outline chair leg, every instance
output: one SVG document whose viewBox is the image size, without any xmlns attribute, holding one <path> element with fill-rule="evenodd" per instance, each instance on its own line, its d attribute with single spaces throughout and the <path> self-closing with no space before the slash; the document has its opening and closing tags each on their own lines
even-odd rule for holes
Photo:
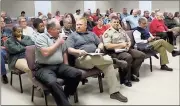
<svg viewBox="0 0 180 106">
<path fill-rule="evenodd" d="M 34 90 L 35 88 L 33 84 L 32 89 L 32 95 L 31 100 L 33 103 L 34 99 Z"/>
<path fill-rule="evenodd" d="M 22 82 L 20 73 L 18 76 L 19 76 L 20 85 L 21 93 L 23 93 Z"/>
<path fill-rule="evenodd" d="M 101 74 L 99 74 L 98 77 L 99 86 L 100 92 L 101 94 L 103 91 L 102 77 Z"/>
<path fill-rule="evenodd" d="M 152 73 L 152 57 L 150 57 L 150 69 Z"/>
<path fill-rule="evenodd" d="M 45 91 L 43 91 L 44 93 L 45 105 L 48 106 L 47 95 Z"/>
<path fill-rule="evenodd" d="M 11 76 L 10 83 L 12 87 L 12 84 L 13 74 L 11 70 Z"/>
<path fill-rule="evenodd" d="M 76 89 L 76 92 L 74 94 L 74 103 L 78 103 L 79 99 L 78 101 L 78 91 Z"/>
</svg>

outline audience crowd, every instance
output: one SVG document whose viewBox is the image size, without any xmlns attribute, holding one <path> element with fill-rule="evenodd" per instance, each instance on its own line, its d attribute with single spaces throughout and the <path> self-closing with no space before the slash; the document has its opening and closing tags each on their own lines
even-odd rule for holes
<svg viewBox="0 0 180 106">
<path fill-rule="evenodd" d="M 68 98 L 75 93 L 79 83 L 83 75 L 81 69 L 92 69 L 95 67 L 101 70 L 108 85 L 110 98 L 124 102 L 128 102 L 128 98 L 120 93 L 120 84 L 123 84 L 128 87 L 132 87 L 132 81 L 136 82 L 140 82 L 139 76 L 140 72 L 139 72 L 141 65 L 146 57 L 145 49 L 150 46 L 152 50 L 160 54 L 160 60 L 161 70 L 173 71 L 173 68 L 168 67 L 167 64 L 169 63 L 168 58 L 167 51 L 172 54 L 173 57 L 180 55 L 180 51 L 175 50 L 176 48 L 176 39 L 180 34 L 180 13 L 178 12 L 173 13 L 167 12 L 162 13 L 160 9 L 151 12 L 147 10 L 143 12 L 138 9 L 132 9 L 128 14 L 127 8 L 123 8 L 122 13 L 114 12 L 113 8 L 108 9 L 105 15 L 102 14 L 98 7 L 95 13 L 92 13 L 90 9 L 89 9 L 82 14 L 80 9 L 76 10 L 74 14 L 68 13 L 61 15 L 60 11 L 56 11 L 55 15 L 49 13 L 46 15 L 41 12 L 38 12 L 38 17 L 30 19 L 27 17 L 25 11 L 22 11 L 17 20 L 12 20 L 10 16 L 4 11 L 1 12 L 1 78 L 2 83 L 6 84 L 8 83 L 7 70 L 4 65 L 7 64 L 10 71 L 16 68 L 28 74 L 31 82 L 33 76 L 44 85 L 46 86 L 54 98 L 57 106 L 64 105 L 70 105 Z M 35 70 L 34 74 L 29 68 L 25 56 L 26 46 L 35 45 Z M 70 55 L 74 57 L 75 61 L 75 67 L 70 65 L 68 59 Z M 65 81 L 64 88 L 57 82 L 57 78 L 61 78 Z M 132 44 L 132 40 L 126 31 L 133 31 L 132 35 L 134 38 L 135 45 Z M 116 77 L 116 73 L 115 68 L 118 68 L 120 77 L 120 83 Z M 119 67 L 114 67 L 115 63 Z M 92 53 L 96 53 L 96 55 L 92 55 Z"/>
</svg>

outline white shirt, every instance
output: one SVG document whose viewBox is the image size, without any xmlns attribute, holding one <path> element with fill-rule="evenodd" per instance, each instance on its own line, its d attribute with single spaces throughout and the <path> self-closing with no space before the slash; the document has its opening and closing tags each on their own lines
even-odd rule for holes
<svg viewBox="0 0 180 106">
<path fill-rule="evenodd" d="M 140 32 L 137 30 L 136 29 L 133 33 L 134 39 L 136 44 L 137 43 L 148 43 L 148 40 L 142 40 L 141 37 L 141 32 Z M 149 33 L 152 38 L 154 38 L 150 32 Z"/>
<path fill-rule="evenodd" d="M 76 21 L 82 17 L 81 15 L 77 15 L 76 13 L 74 14 L 73 15 Z"/>
<path fill-rule="evenodd" d="M 25 28 L 23 28 L 23 35 L 32 36 L 34 32 L 33 28 L 28 26 Z"/>
</svg>

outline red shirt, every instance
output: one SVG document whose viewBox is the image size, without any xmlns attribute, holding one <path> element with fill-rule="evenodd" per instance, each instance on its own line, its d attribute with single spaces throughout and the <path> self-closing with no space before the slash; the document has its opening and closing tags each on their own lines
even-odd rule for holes
<svg viewBox="0 0 180 106">
<path fill-rule="evenodd" d="M 93 31 L 98 37 L 102 36 L 105 31 L 109 28 L 110 28 L 110 25 L 103 25 L 101 29 L 100 30 L 97 26 L 93 27 Z"/>
<path fill-rule="evenodd" d="M 157 20 L 156 18 L 154 19 L 153 19 L 150 25 L 150 31 L 152 35 L 156 35 L 157 32 L 164 32 L 168 30 L 167 26 L 165 25 L 163 20 L 159 21 L 161 20 Z"/>
</svg>

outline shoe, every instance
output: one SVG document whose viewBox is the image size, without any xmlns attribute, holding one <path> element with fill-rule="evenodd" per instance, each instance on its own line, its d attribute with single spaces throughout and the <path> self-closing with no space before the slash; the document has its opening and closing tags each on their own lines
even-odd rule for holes
<svg viewBox="0 0 180 106">
<path fill-rule="evenodd" d="M 138 77 L 136 75 L 132 75 L 131 78 L 131 80 L 135 82 L 139 82 L 140 81 Z"/>
<path fill-rule="evenodd" d="M 2 75 L 1 80 L 3 84 L 7 84 L 8 83 L 8 79 L 6 75 Z"/>
<path fill-rule="evenodd" d="M 174 57 L 180 55 L 180 51 L 174 51 L 176 50 L 172 51 L 172 56 Z"/>
<path fill-rule="evenodd" d="M 110 95 L 110 97 L 111 99 L 115 99 L 120 101 L 123 102 L 128 102 L 128 101 L 127 97 L 123 96 L 120 92 L 117 92 Z"/>
<path fill-rule="evenodd" d="M 173 69 L 168 67 L 167 65 L 161 65 L 161 70 L 173 71 Z"/>
<path fill-rule="evenodd" d="M 124 85 L 128 87 L 132 87 L 132 83 L 130 81 L 126 80 L 124 81 Z"/>
</svg>

